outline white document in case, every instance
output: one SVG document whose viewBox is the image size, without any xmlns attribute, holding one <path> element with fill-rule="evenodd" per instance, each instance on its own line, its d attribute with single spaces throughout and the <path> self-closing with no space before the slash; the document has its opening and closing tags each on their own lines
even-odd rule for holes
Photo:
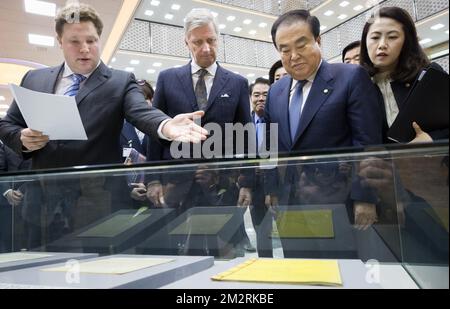
<svg viewBox="0 0 450 309">
<path fill-rule="evenodd" d="M 163 258 L 142 258 L 111 257 L 92 261 L 82 262 L 79 264 L 80 268 L 80 273 L 91 274 L 116 275 L 122 275 L 141 270 L 148 268 L 157 266 L 175 261 L 175 259 Z M 67 265 L 60 267 L 42 269 L 42 271 L 51 272 L 68 272 L 72 269 Z"/>
<path fill-rule="evenodd" d="M 24 118 L 28 127 L 33 130 L 42 132 L 49 136 L 50 140 L 88 140 L 87 135 L 80 116 L 75 97 L 70 97 L 44 93 L 33 91 L 16 85 L 10 84 L 10 89 Z"/>
<path fill-rule="evenodd" d="M 15 252 L 17 253 L 12 253 L 0 254 L 0 264 L 5 263 L 16 262 L 30 260 L 40 259 L 49 257 L 53 256 L 49 254 L 33 253 L 29 253 Z"/>
</svg>

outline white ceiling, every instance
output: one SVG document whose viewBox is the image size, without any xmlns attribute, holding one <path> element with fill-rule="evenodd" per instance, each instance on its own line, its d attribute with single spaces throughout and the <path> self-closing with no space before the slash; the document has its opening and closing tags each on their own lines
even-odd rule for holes
<svg viewBox="0 0 450 309">
<path fill-rule="evenodd" d="M 268 14 L 251 11 L 244 9 L 201 0 L 161 0 L 158 7 L 151 5 L 151 0 L 142 0 L 134 18 L 178 26 L 183 26 L 183 18 L 192 8 L 201 7 L 206 7 L 217 13 L 218 22 L 226 26 L 221 32 L 225 34 L 271 42 L 270 33 L 271 26 L 276 17 Z M 62 54 L 58 47 L 41 47 L 30 45 L 27 37 L 29 33 L 54 36 L 53 21 L 51 17 L 28 14 L 24 9 L 24 0 L 0 0 L 0 42 L 8 42 L 0 46 L 0 58 L 10 58 L 28 61 L 48 66 L 57 65 L 63 61 Z M 155 82 L 160 71 L 178 65 L 183 65 L 187 63 L 187 59 L 121 51 L 119 50 L 114 57 L 116 61 L 110 65 L 118 69 L 133 67 L 130 63 L 131 60 L 139 60 L 141 64 L 133 66 L 136 78 L 143 78 Z M 367 1 L 353 0 L 346 0 L 349 4 L 345 7 L 340 6 L 343 0 L 331 0 L 312 10 L 312 14 L 316 15 L 320 20 L 322 25 L 326 26 L 324 32 L 328 31 L 365 10 L 354 10 L 354 7 Z M 434 16 L 418 24 L 419 35 L 421 39 L 428 38 L 433 40 L 423 46 L 430 47 L 448 41 L 449 32 L 448 9 L 443 14 Z M 84 0 L 82 1 L 91 4 L 100 12 L 105 24 L 105 32 L 102 37 L 104 42 L 108 37 L 114 22 L 124 0 Z M 251 81 L 257 77 L 267 75 L 267 70 L 264 69 L 224 64 L 225 67 L 246 77 Z M 0 105 L 9 104 L 11 99 L 9 92 L 5 87 L 0 85 Z M 66 0 L 48 0 L 46 1 L 56 3 L 58 7 L 65 5 Z M 444 28 L 437 30 L 431 30 L 432 25 L 443 24 Z M 174 18 L 170 21 L 164 17 L 168 13 L 174 14 Z M 173 4 L 179 4 L 180 10 L 171 9 Z M 148 10 L 152 10 L 154 15 L 148 16 L 144 13 Z M 227 21 L 228 16 L 236 16 L 234 21 Z M 237 27 L 243 28 L 238 34 L 233 29 Z M 161 63 L 161 67 L 153 67 L 154 62 Z M 335 12 L 327 17 L 324 12 L 331 11 Z M 244 24 L 245 19 L 251 19 L 251 24 Z M 259 27 L 260 22 L 268 25 L 263 28 Z M 348 16 L 341 19 L 337 18 L 344 14 Z M 249 34 L 253 30 L 257 33 Z M 0 114 L 2 110 L 0 106 Z"/>
<path fill-rule="evenodd" d="M 171 57 L 158 55 L 124 51 L 118 51 L 115 56 L 110 66 L 116 68 L 124 70 L 128 68 L 132 68 L 132 71 L 138 79 L 145 79 L 151 81 L 154 85 L 157 79 L 158 73 L 162 70 L 174 67 L 185 66 L 188 62 L 185 58 Z M 230 70 L 247 78 L 251 82 L 260 77 L 268 78 L 268 70 L 264 68 L 247 67 L 247 66 L 228 64 L 220 64 Z M 130 61 L 138 61 L 138 65 L 132 65 Z"/>
<path fill-rule="evenodd" d="M 224 34 L 271 42 L 270 29 L 277 16 L 251 11 L 233 6 L 225 6 L 212 1 L 194 0 L 169 0 L 159 1 L 159 6 L 152 5 L 152 0 L 143 0 L 134 16 L 138 19 L 158 23 L 173 25 L 182 27 L 184 17 L 192 8 L 205 7 L 210 9 L 217 14 L 218 23 L 227 26 L 220 32 Z M 118 51 L 115 57 L 115 62 L 109 64 L 117 69 L 133 68 L 136 76 L 141 79 L 146 79 L 155 84 L 159 72 L 172 67 L 186 64 L 187 60 L 183 58 L 160 56 L 162 55 Z M 368 9 L 360 3 L 370 3 L 357 0 L 346 0 L 347 6 L 341 5 L 345 0 L 330 0 L 313 9 L 311 13 L 319 18 L 323 27 L 325 33 Z M 431 43 L 423 44 L 426 48 L 448 41 L 448 35 L 445 31 L 449 29 L 448 10 L 441 16 L 436 16 L 419 24 L 418 30 L 421 38 L 432 38 Z M 236 65 L 231 69 L 240 73 L 251 81 L 258 77 L 267 75 L 269 71 L 263 68 L 255 68 Z M 442 23 L 445 27 L 439 31 L 434 31 L 429 28 L 437 23 Z M 165 14 L 172 14 L 174 19 L 170 20 L 165 18 Z M 131 60 L 139 60 L 139 65 L 130 64 Z M 232 30 L 237 27 L 243 28 L 239 33 Z M 236 17 L 234 21 L 227 21 L 228 16 Z M 265 28 L 257 27 L 261 23 L 267 23 Z M 243 21 L 247 19 L 252 21 L 247 26 Z M 178 5 L 179 9 L 173 10 L 172 5 Z M 162 65 L 154 68 L 153 63 L 159 63 Z M 257 34 L 249 34 L 253 29 Z M 151 16 L 145 13 L 151 10 Z M 340 61 L 340 57 L 338 58 L 332 60 Z"/>
<path fill-rule="evenodd" d="M 25 12 L 24 4 L 24 0 L 0 0 L 0 42 L 7 42 L 7 44 L 2 43 L 0 47 L 0 58 L 11 58 L 29 61 L 49 66 L 56 65 L 62 63 L 63 57 L 58 46 L 52 47 L 40 47 L 28 44 L 28 34 L 31 33 L 49 36 L 56 37 L 54 26 L 54 18 L 50 17 L 32 14 Z M 104 24 L 104 32 L 102 36 L 103 44 L 109 35 L 117 15 L 122 5 L 123 0 L 83 0 L 83 2 L 93 5 L 100 13 Z M 49 0 L 48 2 L 55 3 L 58 8 L 64 6 L 66 2 L 65 0 Z"/>
<path fill-rule="evenodd" d="M 0 43 L 0 58 L 7 58 L 28 61 L 38 65 L 51 66 L 57 65 L 63 63 L 63 56 L 58 46 L 50 47 L 39 46 L 28 44 L 28 33 L 56 37 L 54 25 L 53 17 L 44 16 L 27 13 L 25 10 L 24 0 L 0 0 Z M 109 35 L 124 0 L 83 0 L 83 2 L 93 5 L 100 12 L 104 25 L 104 32 L 102 36 L 102 43 L 104 44 Z M 0 85 L 0 117 L 5 109 L 1 105 L 10 104 L 12 100 L 12 96 L 6 86 Z M 48 2 L 55 3 L 58 8 L 65 5 L 66 0 L 48 0 Z"/>
<path fill-rule="evenodd" d="M 217 14 L 218 23 L 226 26 L 226 28 L 222 29 L 220 33 L 270 42 L 270 28 L 277 17 L 272 15 L 243 9 L 238 7 L 230 6 L 224 6 L 223 4 L 212 2 L 206 3 L 195 0 L 160 0 L 158 6 L 152 6 L 152 0 L 143 0 L 135 16 L 136 18 L 149 21 L 160 23 L 180 26 L 184 26 L 184 17 L 194 8 L 207 8 Z M 168 13 L 174 16 L 172 20 L 164 18 Z M 172 5 L 177 5 L 181 8 L 177 10 L 172 9 Z M 153 11 L 153 15 L 149 16 L 144 13 L 147 11 Z M 231 23 L 227 18 L 233 16 L 235 19 Z M 232 31 L 238 27 L 243 29 L 239 32 Z M 262 28 L 258 26 L 262 23 L 267 25 Z M 252 22 L 249 24 L 243 24 L 246 20 Z M 253 30 L 257 32 L 254 34 L 249 34 Z"/>
</svg>

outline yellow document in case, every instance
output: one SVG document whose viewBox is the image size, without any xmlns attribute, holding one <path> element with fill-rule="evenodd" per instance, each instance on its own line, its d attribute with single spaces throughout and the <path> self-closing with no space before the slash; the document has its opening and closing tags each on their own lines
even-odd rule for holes
<svg viewBox="0 0 450 309">
<path fill-rule="evenodd" d="M 285 211 L 280 213 L 277 219 L 277 226 L 280 238 L 335 238 L 333 221 L 332 210 L 316 210 L 309 211 Z"/>
<path fill-rule="evenodd" d="M 432 208 L 428 208 L 424 211 L 430 216 L 443 227 L 444 227 L 447 232 L 449 232 L 449 209 L 447 208 L 442 208 L 434 207 Z"/>
<path fill-rule="evenodd" d="M 212 280 L 219 281 L 234 281 L 243 282 L 266 283 L 294 284 L 309 285 L 332 286 L 341 287 L 343 284 L 340 273 L 338 261 L 314 260 L 284 259 L 279 260 L 273 259 L 252 259 L 216 276 L 212 277 Z"/>
</svg>

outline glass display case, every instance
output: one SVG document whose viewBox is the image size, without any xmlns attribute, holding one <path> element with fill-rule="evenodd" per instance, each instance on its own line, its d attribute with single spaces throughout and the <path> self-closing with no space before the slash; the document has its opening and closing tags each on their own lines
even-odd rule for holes
<svg viewBox="0 0 450 309">
<path fill-rule="evenodd" d="M 391 146 L 362 149 L 347 149 L 283 155 L 275 159 L 257 160 L 234 159 L 210 161 L 159 162 L 136 165 L 81 167 L 60 170 L 32 171 L 0 175 L 0 186 L 21 192 L 23 197 L 19 205 L 13 207 L 4 202 L 1 206 L 0 283 L 34 286 L 74 287 L 66 275 L 57 280 L 58 271 L 47 270 L 46 277 L 41 274 L 35 282 L 28 278 L 33 271 L 42 271 L 36 263 L 14 270 L 1 267 L 13 259 L 9 253 L 22 254 L 54 255 L 69 254 L 77 260 L 76 255 L 95 254 L 82 258 L 96 262 L 114 258 L 124 267 L 129 264 L 133 276 L 107 280 L 81 275 L 83 287 L 192 288 L 193 281 L 200 288 L 299 288 L 298 282 L 270 282 L 270 270 L 265 280 L 211 280 L 219 274 L 251 261 L 289 262 L 294 261 L 336 261 L 341 279 L 340 284 L 331 284 L 343 288 L 449 288 L 448 255 L 449 208 L 448 142 L 419 146 Z M 162 259 L 159 270 L 149 275 L 146 257 Z M 240 205 L 247 188 L 252 188 L 250 207 Z M 136 257 L 143 266 L 132 271 L 132 257 Z M 320 286 L 329 285 L 318 279 L 306 285 Z"/>
</svg>

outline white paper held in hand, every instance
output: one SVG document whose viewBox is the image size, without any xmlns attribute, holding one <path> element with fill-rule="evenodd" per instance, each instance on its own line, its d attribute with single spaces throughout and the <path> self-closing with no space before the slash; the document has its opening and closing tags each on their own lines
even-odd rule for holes
<svg viewBox="0 0 450 309">
<path fill-rule="evenodd" d="M 86 132 L 81 119 L 77 104 L 74 97 L 63 96 L 33 91 L 16 85 L 10 84 L 9 86 L 11 91 L 28 127 L 33 130 L 42 132 L 49 136 L 50 140 L 88 140 Z"/>
</svg>

